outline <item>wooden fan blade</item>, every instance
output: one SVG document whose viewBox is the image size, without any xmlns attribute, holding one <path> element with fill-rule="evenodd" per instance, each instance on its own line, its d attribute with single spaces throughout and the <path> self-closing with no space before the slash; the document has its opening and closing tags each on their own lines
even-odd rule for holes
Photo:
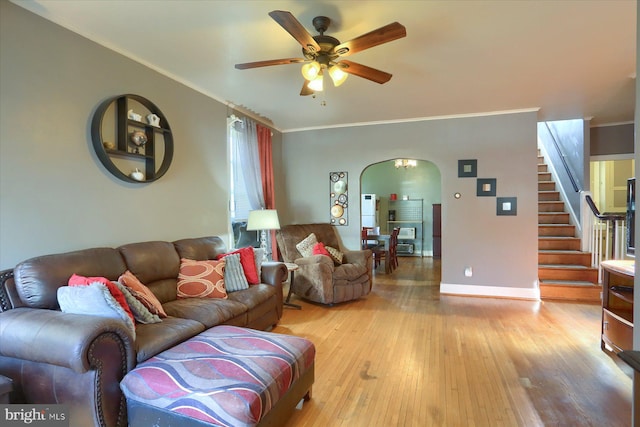
<svg viewBox="0 0 640 427">
<path fill-rule="evenodd" d="M 401 38 L 406 37 L 406 28 L 397 22 L 394 22 L 351 40 L 340 44 L 334 47 L 333 52 L 341 56 L 346 56 L 369 48 Z"/>
<path fill-rule="evenodd" d="M 313 95 L 314 93 L 314 91 L 308 87 L 309 80 L 305 80 L 303 84 L 302 88 L 300 92 L 300 96 L 304 96 Z"/>
<path fill-rule="evenodd" d="M 341 60 L 338 64 L 344 72 L 358 76 L 375 82 L 381 84 L 388 82 L 391 78 L 392 74 L 350 61 L 346 60 Z"/>
<path fill-rule="evenodd" d="M 301 58 L 288 58 L 284 59 L 280 59 L 261 61 L 247 63 L 237 64 L 235 66 L 236 69 L 248 69 L 268 66 L 289 64 L 300 63 L 305 62 L 305 59 Z"/>
<path fill-rule="evenodd" d="M 312 52 L 319 52 L 321 49 L 319 45 L 302 25 L 290 12 L 276 10 L 268 13 L 281 27 L 282 27 L 297 40 L 300 45 L 305 49 Z"/>
</svg>

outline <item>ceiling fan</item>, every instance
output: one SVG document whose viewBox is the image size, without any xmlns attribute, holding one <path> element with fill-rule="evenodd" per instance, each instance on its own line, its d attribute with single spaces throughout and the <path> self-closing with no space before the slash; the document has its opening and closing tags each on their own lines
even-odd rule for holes
<svg viewBox="0 0 640 427">
<path fill-rule="evenodd" d="M 318 16 L 313 19 L 312 23 L 319 35 L 311 36 L 298 20 L 290 12 L 276 10 L 268 14 L 291 35 L 302 47 L 303 58 L 288 58 L 236 64 L 234 68 L 242 70 L 267 66 L 304 63 L 301 71 L 305 80 L 300 95 L 305 96 L 323 90 L 323 76 L 328 73 L 335 86 L 341 85 L 346 79 L 351 74 L 382 84 L 390 80 L 392 75 L 383 71 L 379 70 L 341 58 L 381 44 L 389 42 L 406 36 L 406 28 L 397 22 L 386 25 L 349 41 L 342 43 L 335 38 L 324 34 L 332 21 L 326 16 Z"/>
</svg>

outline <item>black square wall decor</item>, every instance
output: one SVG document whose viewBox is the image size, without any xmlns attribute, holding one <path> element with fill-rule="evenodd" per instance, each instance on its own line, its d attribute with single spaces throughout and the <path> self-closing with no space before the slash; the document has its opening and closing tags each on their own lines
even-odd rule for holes
<svg viewBox="0 0 640 427">
<path fill-rule="evenodd" d="M 477 159 L 470 159 L 468 160 L 458 160 L 458 177 L 477 177 Z"/>
<path fill-rule="evenodd" d="M 477 178 L 477 196 L 496 196 L 496 178 Z"/>
<path fill-rule="evenodd" d="M 504 215 L 510 215 L 514 216 L 517 215 L 517 197 L 497 197 L 497 215 L 501 216 Z"/>
</svg>

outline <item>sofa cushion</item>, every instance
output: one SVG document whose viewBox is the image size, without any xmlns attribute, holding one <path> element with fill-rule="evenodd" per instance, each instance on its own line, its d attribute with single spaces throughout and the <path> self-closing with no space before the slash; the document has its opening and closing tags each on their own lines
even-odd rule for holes
<svg viewBox="0 0 640 427">
<path fill-rule="evenodd" d="M 257 275 L 260 280 L 261 283 L 262 281 L 262 266 L 264 259 L 264 254 L 265 250 L 262 248 L 254 248 L 254 256 L 256 265 Z"/>
<path fill-rule="evenodd" d="M 118 248 L 126 263 L 128 269 L 133 274 L 152 291 L 161 303 L 173 300 L 177 298 L 176 283 L 180 266 L 180 258 L 177 253 L 173 244 L 169 242 L 159 241 L 152 241 L 123 245 Z"/>
<path fill-rule="evenodd" d="M 315 255 L 323 255 L 331 258 L 330 254 L 325 247 L 323 243 L 319 242 L 313 246 L 312 254 Z"/>
<path fill-rule="evenodd" d="M 166 312 L 171 316 L 195 320 L 201 323 L 207 327 L 211 327 L 228 321 L 244 315 L 246 320 L 247 306 L 231 299 L 197 298 L 185 298 L 169 302 L 164 305 Z M 246 291 L 239 291 L 231 294 L 232 295 Z"/>
<path fill-rule="evenodd" d="M 226 262 L 224 259 L 219 260 L 196 261 L 182 258 L 179 272 L 177 286 L 177 294 L 178 298 L 217 298 L 226 299 L 227 297 L 224 280 L 224 271 Z"/>
<path fill-rule="evenodd" d="M 205 326 L 198 321 L 185 318 L 168 317 L 163 319 L 161 323 L 149 324 L 140 324 L 136 329 L 136 338 L 135 342 L 136 360 L 139 363 L 159 353 L 176 345 L 205 330 Z"/>
<path fill-rule="evenodd" d="M 367 276 L 367 267 L 362 265 L 354 264 L 343 264 L 336 267 L 333 275 L 334 281 L 339 280 L 344 280 L 351 281 L 357 279 L 362 276 Z"/>
<path fill-rule="evenodd" d="M 247 310 L 250 310 L 267 300 L 276 294 L 277 290 L 274 286 L 263 284 L 253 285 L 248 290 L 244 290 L 232 293 L 229 294 L 229 300 L 235 301 L 245 306 Z"/>
<path fill-rule="evenodd" d="M 121 255 L 117 250 L 110 248 L 95 248 L 71 252 L 42 256 L 29 259 L 18 264 L 14 269 L 15 288 L 22 301 L 26 306 L 34 308 L 58 309 L 57 292 L 58 288 L 67 284 L 68 280 L 74 273 L 89 276 L 102 276 L 115 281 L 119 275 L 126 270 L 126 266 Z"/>
<path fill-rule="evenodd" d="M 88 285 L 76 286 L 63 286 L 57 289 L 57 297 L 61 310 L 66 313 L 80 314 L 120 319 L 135 338 L 135 325 L 133 319 L 122 307 L 111 294 L 108 288 L 102 283 L 94 281 Z"/>
<path fill-rule="evenodd" d="M 224 257 L 226 262 L 224 274 L 225 287 L 228 293 L 250 288 L 240 261 L 240 254 L 231 254 Z"/>
<path fill-rule="evenodd" d="M 149 309 L 152 314 L 156 314 L 160 317 L 165 317 L 167 316 L 160 302 L 150 289 L 141 282 L 134 274 L 127 270 L 126 272 L 121 275 L 118 279 L 120 283 L 134 291 L 132 294 L 143 304 Z"/>
<path fill-rule="evenodd" d="M 111 295 L 129 317 L 133 325 L 135 323 L 135 319 L 126 299 L 125 296 L 115 283 L 104 277 L 89 277 L 73 274 L 68 282 L 68 286 L 86 286 L 92 283 L 101 283 L 108 289 Z"/>
<path fill-rule="evenodd" d="M 240 262 L 243 268 L 244 273 L 247 280 L 249 284 L 256 284 L 260 283 L 260 278 L 258 274 L 254 252 L 254 247 L 244 247 L 246 248 L 241 248 L 229 253 L 219 255 L 217 259 L 221 259 L 231 254 L 240 254 Z"/>
<path fill-rule="evenodd" d="M 298 243 L 296 244 L 296 248 L 300 254 L 304 257 L 308 257 L 313 255 L 313 248 L 318 242 L 316 235 L 314 233 L 310 233 L 310 234 Z"/>
<path fill-rule="evenodd" d="M 160 317 L 156 314 L 151 313 L 149 309 L 137 298 L 133 295 L 133 291 L 128 288 L 124 285 L 118 282 L 113 282 L 120 290 L 123 294 L 136 322 L 144 324 L 155 323 L 161 322 Z"/>
<path fill-rule="evenodd" d="M 183 258 L 197 260 L 207 260 L 216 259 L 221 254 L 225 253 L 226 249 L 223 240 L 217 236 L 209 236 L 211 237 L 191 238 L 178 240 L 173 242 L 173 244 L 180 258 Z"/>
<path fill-rule="evenodd" d="M 342 252 L 335 248 L 326 245 L 326 249 L 336 266 L 342 264 L 343 262 L 344 255 Z"/>
<path fill-rule="evenodd" d="M 229 300 L 236 302 L 245 307 L 247 319 L 247 324 L 253 324 L 254 321 L 264 315 L 269 311 L 271 311 L 274 304 L 275 303 L 270 301 L 278 299 L 277 288 L 273 286 L 265 284 L 261 284 L 257 285 L 252 285 L 249 289 L 231 293 L 229 295 Z M 280 295 L 280 300 L 282 299 L 282 295 Z"/>
</svg>

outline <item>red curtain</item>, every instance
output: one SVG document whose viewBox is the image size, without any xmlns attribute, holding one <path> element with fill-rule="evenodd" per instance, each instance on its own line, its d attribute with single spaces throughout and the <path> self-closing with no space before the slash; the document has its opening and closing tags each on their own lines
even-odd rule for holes
<svg viewBox="0 0 640 427">
<path fill-rule="evenodd" d="M 258 144 L 259 158 L 262 177 L 263 195 L 266 209 L 276 209 L 275 202 L 275 191 L 272 156 L 272 138 L 271 129 L 257 124 L 256 125 Z M 271 231 L 272 254 L 273 260 L 277 260 L 277 243 L 275 237 L 275 231 Z"/>
</svg>

